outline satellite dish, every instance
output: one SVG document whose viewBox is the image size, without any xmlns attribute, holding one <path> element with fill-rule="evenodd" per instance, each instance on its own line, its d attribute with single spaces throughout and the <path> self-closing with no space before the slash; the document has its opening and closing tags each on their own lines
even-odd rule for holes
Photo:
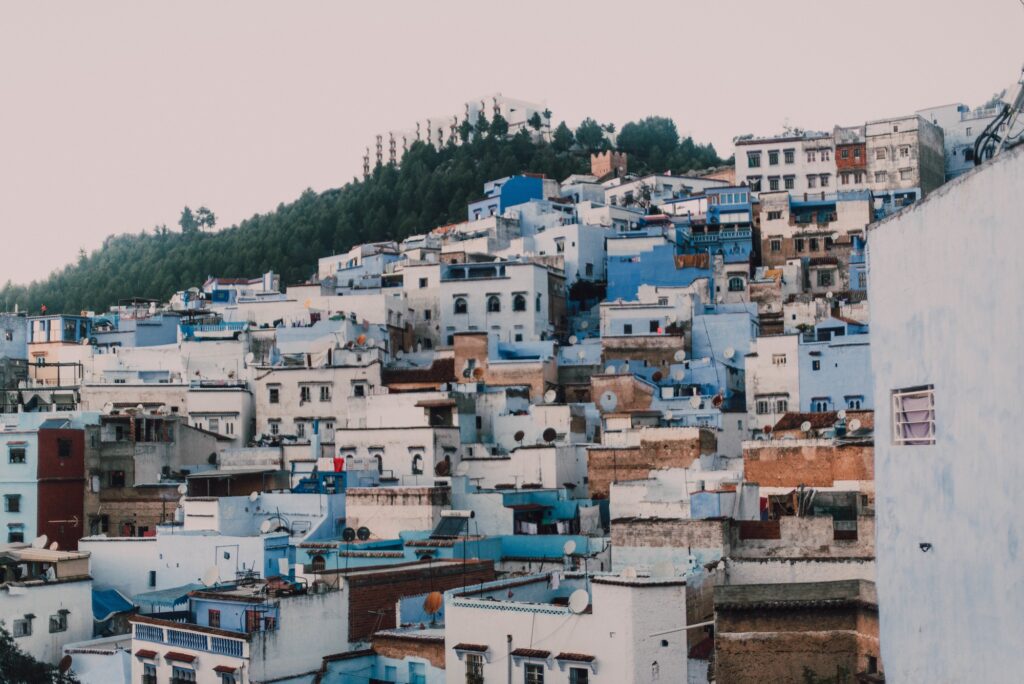
<svg viewBox="0 0 1024 684">
<path fill-rule="evenodd" d="M 364 526 L 360 526 L 356 532 L 356 536 L 358 540 L 362 541 L 366 541 L 370 538 L 371 534 L 369 529 Z"/>
<path fill-rule="evenodd" d="M 270 532 L 272 525 L 270 520 L 263 520 L 260 526 L 260 534 L 266 534 Z"/>
<path fill-rule="evenodd" d="M 724 401 L 724 397 L 720 394 L 716 394 L 712 400 L 712 404 L 715 408 L 719 408 L 723 405 Z"/>
<path fill-rule="evenodd" d="M 579 589 L 570 594 L 568 605 L 570 611 L 576 614 L 580 614 L 584 612 L 588 606 L 590 601 L 588 592 L 583 589 Z"/>
<path fill-rule="evenodd" d="M 663 376 L 662 372 L 660 370 L 656 371 L 652 374 L 652 379 L 654 382 L 658 382 L 662 380 Z"/>
<path fill-rule="evenodd" d="M 366 343 L 367 346 L 371 348 L 376 347 L 377 343 L 376 339 L 372 338 L 367 338 Z"/>
<path fill-rule="evenodd" d="M 463 477 L 467 475 L 469 471 L 469 464 L 465 462 L 461 462 L 454 468 L 454 473 L 456 476 Z"/>
<path fill-rule="evenodd" d="M 674 565 L 669 561 L 659 561 L 652 567 L 652 576 L 656 578 L 668 578 L 674 576 Z"/>
<path fill-rule="evenodd" d="M 808 421 L 803 421 L 800 426 L 800 430 L 805 433 L 811 432 L 812 424 Z"/>
<path fill-rule="evenodd" d="M 574 345 L 578 343 L 578 339 L 576 335 L 571 335 L 569 338 L 569 344 Z"/>
<path fill-rule="evenodd" d="M 357 338 L 356 343 L 361 346 L 365 344 L 366 340 L 366 335 L 362 334 L 360 334 Z"/>
<path fill-rule="evenodd" d="M 699 409 L 701 405 L 702 401 L 700 397 L 695 395 L 690 398 L 689 401 L 691 408 L 695 409 Z"/>
<path fill-rule="evenodd" d="M 544 399 L 546 403 L 554 403 L 557 397 L 557 395 L 554 389 L 548 389 L 544 395 Z"/>
<path fill-rule="evenodd" d="M 254 502 L 259 498 L 260 494 L 258 491 L 254 491 L 250 493 L 249 497 L 248 497 L 250 502 Z"/>
<path fill-rule="evenodd" d="M 177 492 L 182 495 L 186 495 L 188 490 L 187 485 L 183 483 L 177 487 Z"/>
<path fill-rule="evenodd" d="M 587 321 L 584 321 L 580 322 L 579 327 L 582 330 L 587 330 L 589 327 L 589 322 Z"/>
<path fill-rule="evenodd" d="M 837 418 L 840 420 L 845 420 L 847 417 L 847 412 L 844 410 L 839 410 L 837 414 Z"/>
<path fill-rule="evenodd" d="M 832 291 L 827 291 L 825 295 L 826 299 L 830 299 L 829 300 L 833 299 L 833 295 L 834 296 Z"/>
<path fill-rule="evenodd" d="M 557 436 L 557 433 L 555 429 L 550 427 L 546 427 L 542 434 L 542 438 L 544 441 L 549 443 L 554 441 Z"/>
<path fill-rule="evenodd" d="M 573 540 L 569 540 L 564 543 L 563 548 L 563 555 L 569 556 L 573 554 L 576 550 L 576 542 Z"/>
<path fill-rule="evenodd" d="M 73 660 L 71 655 L 68 654 L 63 656 L 59 662 L 58 667 L 59 672 L 63 674 L 67 673 L 71 668 Z"/>
<path fill-rule="evenodd" d="M 49 541 L 47 535 L 43 534 L 35 538 L 31 544 L 31 548 L 37 549 L 41 549 L 45 547 Z"/>
<path fill-rule="evenodd" d="M 484 375 L 484 371 L 483 367 L 478 367 L 473 370 L 473 377 L 479 379 L 483 377 Z"/>
<path fill-rule="evenodd" d="M 288 559 L 286 557 L 278 558 L 278 569 L 280 575 L 288 575 L 290 570 L 289 565 Z"/>
<path fill-rule="evenodd" d="M 855 432 L 862 427 L 861 421 L 858 419 L 853 419 L 849 424 L 848 428 L 851 432 Z"/>
<path fill-rule="evenodd" d="M 246 364 L 250 365 L 254 362 L 255 358 L 255 357 L 254 353 L 250 352 L 245 355 L 244 359 Z"/>
<path fill-rule="evenodd" d="M 435 615 L 440 612 L 443 606 L 443 594 L 438 591 L 433 591 L 428 593 L 424 601 L 423 606 L 424 612 L 430 615 Z"/>
<path fill-rule="evenodd" d="M 342 539 L 346 542 L 353 542 L 356 538 L 356 532 L 353 528 L 349 527 L 345 527 L 342 533 Z"/>
<path fill-rule="evenodd" d="M 49 550 L 53 551 L 57 551 L 59 547 L 59 545 L 57 541 L 52 541 L 49 546 Z"/>
<path fill-rule="evenodd" d="M 675 352 L 674 357 L 675 362 L 681 362 L 685 360 L 686 354 L 685 350 L 681 349 Z"/>
<path fill-rule="evenodd" d="M 764 434 L 769 435 L 767 434 L 771 434 L 772 430 L 773 429 L 771 425 L 765 425 L 762 430 Z"/>
<path fill-rule="evenodd" d="M 216 585 L 220 579 L 220 574 L 219 570 L 216 566 L 212 566 L 205 571 L 201 580 L 204 585 L 208 587 Z"/>
<path fill-rule="evenodd" d="M 613 411 L 617 405 L 617 397 L 613 391 L 606 391 L 601 395 L 600 402 L 602 408 L 606 411 Z"/>
<path fill-rule="evenodd" d="M 839 240 L 841 236 L 838 232 L 833 232 L 830 237 L 834 242 Z"/>
<path fill-rule="evenodd" d="M 616 369 L 614 365 L 608 365 L 605 369 L 605 374 L 612 375 L 616 374 Z"/>
<path fill-rule="evenodd" d="M 107 402 L 103 405 L 102 409 L 104 414 L 110 414 L 114 407 L 113 403 L 109 402 Z"/>
<path fill-rule="evenodd" d="M 404 351 L 400 349 L 395 351 L 395 356 L 396 358 L 401 359 L 404 355 Z"/>
<path fill-rule="evenodd" d="M 524 431 L 520 430 L 514 434 L 514 440 L 517 442 L 522 442 L 525 436 L 525 435 Z"/>
<path fill-rule="evenodd" d="M 675 315 L 670 314 L 666 316 L 666 323 L 670 325 L 674 323 L 676 319 Z"/>
<path fill-rule="evenodd" d="M 577 358 L 583 361 L 586 357 L 586 352 L 582 349 L 577 352 Z"/>
<path fill-rule="evenodd" d="M 622 571 L 621 576 L 625 579 L 636 579 L 638 574 L 636 569 L 632 566 L 628 566 Z"/>
<path fill-rule="evenodd" d="M 728 346 L 723 353 L 724 359 L 730 360 L 734 358 L 736 352 L 734 348 Z"/>
<path fill-rule="evenodd" d="M 672 376 L 673 380 L 679 382 L 683 380 L 685 376 L 685 371 L 682 369 L 677 369 L 672 372 Z"/>
<path fill-rule="evenodd" d="M 674 417 L 674 413 L 671 411 L 666 411 L 663 416 L 666 421 L 672 421 Z"/>
</svg>

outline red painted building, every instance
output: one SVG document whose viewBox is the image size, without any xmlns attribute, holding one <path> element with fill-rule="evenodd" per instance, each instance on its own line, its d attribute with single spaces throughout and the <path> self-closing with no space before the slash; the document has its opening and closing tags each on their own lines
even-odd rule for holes
<svg viewBox="0 0 1024 684">
<path fill-rule="evenodd" d="M 82 429 L 62 428 L 49 428 L 45 422 L 38 432 L 37 485 L 37 531 L 58 543 L 60 549 L 66 550 L 77 549 L 78 540 L 83 536 L 85 473 L 85 434 Z"/>
</svg>

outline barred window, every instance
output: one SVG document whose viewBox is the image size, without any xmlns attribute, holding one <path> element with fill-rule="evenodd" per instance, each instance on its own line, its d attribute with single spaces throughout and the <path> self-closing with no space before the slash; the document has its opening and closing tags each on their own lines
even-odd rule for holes
<svg viewBox="0 0 1024 684">
<path fill-rule="evenodd" d="M 931 445 L 935 443 L 935 418 L 933 385 L 900 389 L 892 391 L 892 415 L 893 443 L 899 445 Z"/>
</svg>

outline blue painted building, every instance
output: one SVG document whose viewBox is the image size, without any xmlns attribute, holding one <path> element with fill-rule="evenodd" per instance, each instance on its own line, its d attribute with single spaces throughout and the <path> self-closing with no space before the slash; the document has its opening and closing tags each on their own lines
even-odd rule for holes
<svg viewBox="0 0 1024 684">
<path fill-rule="evenodd" d="M 852 291 L 867 291 L 866 242 L 861 236 L 853 236 L 850 256 L 849 261 L 849 278 L 850 282 L 849 289 Z"/>
<path fill-rule="evenodd" d="M 180 320 L 179 315 L 164 313 L 151 316 L 147 315 L 139 317 L 124 317 L 115 312 L 92 318 L 90 342 L 101 348 L 120 347 L 124 348 L 157 346 L 176 343 L 178 338 L 178 327 Z"/>
<path fill-rule="evenodd" d="M 495 215 L 501 215 L 506 208 L 526 203 L 531 200 L 544 199 L 544 189 L 545 179 L 537 176 L 529 176 L 517 175 L 491 181 L 484 184 L 484 197 L 469 204 L 467 210 L 467 220 L 476 220 Z"/>
<path fill-rule="evenodd" d="M 798 347 L 800 412 L 818 412 L 854 409 L 874 410 L 873 391 L 873 376 L 871 372 L 870 339 L 866 326 L 851 321 L 829 318 L 817 324 L 814 329 L 803 334 Z"/>
<path fill-rule="evenodd" d="M 668 241 L 645 250 L 632 254 L 617 253 L 608 257 L 608 266 L 607 300 L 612 301 L 619 299 L 626 301 L 636 300 L 640 285 L 670 287 L 686 287 L 699 278 L 711 278 L 712 274 L 708 260 L 701 260 L 699 255 L 677 255 L 677 246 Z M 609 242 L 621 240 L 630 240 L 635 238 L 609 238 Z"/>
</svg>

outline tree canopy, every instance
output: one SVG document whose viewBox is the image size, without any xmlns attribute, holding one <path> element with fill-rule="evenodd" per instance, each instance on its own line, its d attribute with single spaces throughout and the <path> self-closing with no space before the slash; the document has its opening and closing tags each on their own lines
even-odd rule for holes
<svg viewBox="0 0 1024 684">
<path fill-rule="evenodd" d="M 179 290 L 202 283 L 209 276 L 239 277 L 258 275 L 271 269 L 280 274 L 283 283 L 303 282 L 315 272 L 317 259 L 365 242 L 402 239 L 447 223 L 466 220 L 466 204 L 480 195 L 484 181 L 525 172 L 539 173 L 560 180 L 571 174 L 590 172 L 589 151 L 607 146 L 606 129 L 592 119 L 585 120 L 574 134 L 564 122 L 555 127 L 551 143 L 535 139 L 528 127 L 509 137 L 492 129 L 507 130 L 507 122 L 497 116 L 493 123 L 481 118 L 474 136 L 465 124 L 459 131 L 466 143 L 437 149 L 425 143 L 414 143 L 398 166 L 377 166 L 367 178 L 319 193 L 309 189 L 294 201 L 221 230 L 213 230 L 216 219 L 211 209 L 183 209 L 179 233 L 161 225 L 140 233 L 110 236 L 97 251 L 81 253 L 76 261 L 29 285 L 6 284 L 0 290 L 0 310 L 38 311 L 43 304 L 51 311 L 102 310 L 121 299 L 135 296 L 164 300 Z M 695 144 L 689 137 L 680 141 L 672 120 L 653 117 L 623 126 L 618 140 L 628 143 L 630 171 L 686 171 L 722 164 L 712 146 Z"/>
</svg>

